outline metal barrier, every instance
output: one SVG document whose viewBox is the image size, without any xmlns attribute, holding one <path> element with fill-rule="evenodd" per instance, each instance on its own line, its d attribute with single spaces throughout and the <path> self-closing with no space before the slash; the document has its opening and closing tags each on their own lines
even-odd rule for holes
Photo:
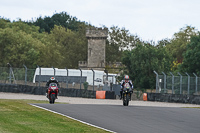
<svg viewBox="0 0 200 133">
<path fill-rule="evenodd" d="M 155 70 L 154 72 L 156 75 L 156 90 L 158 90 L 157 93 L 161 93 L 178 94 L 196 95 L 200 95 L 200 79 L 194 72 L 193 75 L 187 73 L 183 74 L 177 73 L 176 77 L 173 73 L 170 72 L 169 75 L 168 75 L 163 72 L 161 73 L 163 74 L 158 74 Z"/>
<path fill-rule="evenodd" d="M 98 77 L 102 76 L 97 72 L 93 70 L 92 69 L 90 73 L 87 74 L 91 77 L 92 77 L 92 84 L 85 88 L 84 84 L 86 81 L 87 76 L 83 76 L 82 70 L 81 69 L 77 69 L 77 71 L 73 73 L 70 69 L 65 68 L 63 72 L 61 73 L 55 70 L 57 70 L 53 66 L 52 69 L 53 70 L 52 75 L 45 75 L 45 73 L 50 73 L 50 71 L 41 71 L 42 68 L 38 66 L 38 73 L 40 75 L 35 75 L 35 74 L 37 71 L 36 69 L 29 69 L 24 65 L 23 64 L 24 68 L 14 68 L 10 65 L 7 66 L 9 67 L 0 67 L 0 83 L 2 84 L 6 84 L 25 85 L 41 87 L 45 87 L 46 85 L 47 80 L 51 79 L 50 78 L 50 77 L 55 76 L 58 81 L 59 81 L 60 87 L 65 88 L 83 89 L 94 90 L 92 91 L 99 90 L 103 90 L 105 80 Z M 113 82 L 113 78 L 111 77 L 112 82 L 111 83 Z M 63 76 L 62 74 L 64 73 L 65 75 Z M 112 90 L 114 89 L 110 89 L 108 90 Z M 77 76 L 72 76 L 75 75 Z M 78 73 L 78 77 L 77 75 Z"/>
<path fill-rule="evenodd" d="M 34 82 L 33 84 L 33 79 L 35 71 L 35 69 L 27 69 L 26 67 L 24 68 L 20 68 L 4 67 L 0 67 L 0 83 L 7 84 L 19 84 L 28 85 L 35 86 Z"/>
</svg>

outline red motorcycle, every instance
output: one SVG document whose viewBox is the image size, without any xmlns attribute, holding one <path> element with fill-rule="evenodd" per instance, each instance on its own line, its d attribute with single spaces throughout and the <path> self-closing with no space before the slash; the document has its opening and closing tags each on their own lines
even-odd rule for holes
<svg viewBox="0 0 200 133">
<path fill-rule="evenodd" d="M 54 104 L 56 97 L 57 99 L 58 91 L 58 87 L 56 83 L 50 83 L 49 86 L 48 91 L 48 95 L 47 93 L 49 101 L 50 104 Z"/>
</svg>

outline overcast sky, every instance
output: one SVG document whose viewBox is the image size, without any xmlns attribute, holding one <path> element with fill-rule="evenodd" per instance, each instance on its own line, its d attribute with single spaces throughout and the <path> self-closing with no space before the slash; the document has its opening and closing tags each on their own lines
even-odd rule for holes
<svg viewBox="0 0 200 133">
<path fill-rule="evenodd" d="M 6 18 L 10 19 L 11 21 L 21 19 L 26 21 L 29 20 L 34 20 L 39 17 L 51 16 L 56 13 L 67 12 L 69 15 L 77 18 L 81 21 L 89 22 L 90 24 L 101 28 L 103 24 L 104 25 L 109 28 L 112 26 L 124 27 L 129 30 L 131 34 L 139 36 L 142 40 L 147 41 L 153 40 L 156 41 L 166 38 L 171 39 L 174 33 L 178 32 L 182 28 L 188 25 L 194 27 L 199 31 L 200 23 L 200 0 L 0 0 L 0 16 Z"/>
</svg>

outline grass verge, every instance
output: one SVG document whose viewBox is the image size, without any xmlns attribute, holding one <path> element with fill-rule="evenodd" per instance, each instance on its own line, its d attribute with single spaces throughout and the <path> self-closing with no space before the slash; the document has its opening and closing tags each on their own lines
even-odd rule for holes
<svg viewBox="0 0 200 133">
<path fill-rule="evenodd" d="M 0 133 L 52 133 L 104 133 L 108 132 L 106 131 L 86 125 L 76 121 L 60 115 L 52 113 L 48 111 L 34 107 L 28 104 L 29 103 L 48 103 L 48 101 L 25 100 L 14 100 L 0 99 Z"/>
</svg>

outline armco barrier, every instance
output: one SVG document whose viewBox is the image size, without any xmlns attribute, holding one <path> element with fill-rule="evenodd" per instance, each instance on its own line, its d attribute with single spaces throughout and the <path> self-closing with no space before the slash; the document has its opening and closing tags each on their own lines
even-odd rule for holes
<svg viewBox="0 0 200 133">
<path fill-rule="evenodd" d="M 154 93 L 147 93 L 147 100 L 150 101 L 168 102 L 179 103 L 183 103 L 196 104 L 200 104 L 200 96 L 198 95 L 191 95 L 175 94 L 170 94 Z"/>
<path fill-rule="evenodd" d="M 35 95 L 43 95 L 45 96 L 46 91 L 46 87 L 37 87 L 25 85 L 21 85 L 7 84 L 0 84 L 0 92 L 4 92 L 17 93 L 34 94 Z M 91 98 L 96 98 L 96 91 L 89 90 L 69 88 L 68 89 L 64 88 L 60 88 L 59 95 L 60 96 L 76 97 Z M 115 97 L 114 92 L 106 91 L 105 96 L 106 99 L 114 99 Z"/>
<path fill-rule="evenodd" d="M 4 92 L 19 93 L 31 94 L 40 95 L 45 95 L 46 89 L 45 87 L 40 87 L 40 88 L 32 86 L 22 85 L 14 85 L 4 84 L 0 84 L 0 92 Z"/>
<path fill-rule="evenodd" d="M 106 99 L 115 99 L 115 92 L 113 91 L 106 91 L 105 98 Z"/>
<path fill-rule="evenodd" d="M 4 84 L 0 84 L 0 92 L 4 92 L 19 93 L 31 94 L 38 95 L 43 95 L 45 96 L 46 91 L 46 87 L 38 87 L 23 85 L 12 85 Z M 60 96 L 77 97 L 91 98 L 95 98 L 95 92 L 94 92 L 90 90 L 83 90 L 70 88 L 68 89 L 64 88 L 60 88 L 59 95 Z"/>
</svg>

